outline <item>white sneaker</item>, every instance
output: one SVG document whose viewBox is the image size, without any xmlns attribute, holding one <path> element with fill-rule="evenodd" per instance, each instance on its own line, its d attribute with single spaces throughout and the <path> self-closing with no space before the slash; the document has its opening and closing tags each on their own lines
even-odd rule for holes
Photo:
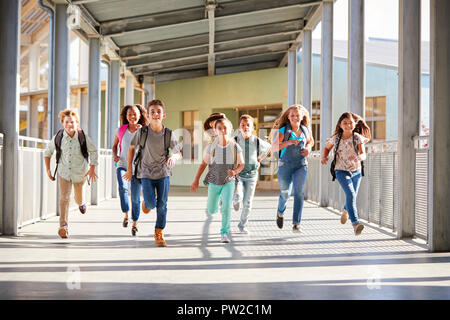
<svg viewBox="0 0 450 320">
<path fill-rule="evenodd" d="M 224 243 L 229 243 L 230 241 L 230 239 L 229 239 L 227 234 L 222 234 L 221 237 L 221 242 Z"/>
<path fill-rule="evenodd" d="M 238 226 L 240 233 L 246 234 L 250 234 L 249 233 L 248 229 L 244 226 L 245 227 Z"/>
<path fill-rule="evenodd" d="M 238 201 L 234 202 L 233 201 L 233 206 L 235 211 L 239 211 L 240 207 L 240 202 Z"/>
</svg>

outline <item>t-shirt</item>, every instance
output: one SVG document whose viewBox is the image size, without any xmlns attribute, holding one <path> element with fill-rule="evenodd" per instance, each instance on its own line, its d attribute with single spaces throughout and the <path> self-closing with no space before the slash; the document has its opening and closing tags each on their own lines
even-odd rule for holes
<svg viewBox="0 0 450 320">
<path fill-rule="evenodd" d="M 269 143 L 259 138 L 259 154 L 257 154 L 257 141 L 258 137 L 251 135 L 249 139 L 245 140 L 240 131 L 237 136 L 237 141 L 240 147 L 242 148 L 245 165 L 243 169 L 239 174 L 240 177 L 247 178 L 253 178 L 257 176 L 259 164 L 257 160 L 259 155 L 266 153 L 270 147 Z"/>
<path fill-rule="evenodd" d="M 127 168 L 128 164 L 128 153 L 131 142 L 138 130 L 137 130 L 132 133 L 127 129 L 124 133 L 122 139 L 120 151 L 120 156 L 119 154 L 120 159 L 118 162 L 118 167 Z"/>
<path fill-rule="evenodd" d="M 166 151 L 164 147 L 164 135 L 165 127 L 159 132 L 153 131 L 149 125 L 148 128 L 148 132 L 146 141 L 143 149 L 140 163 L 138 169 L 137 178 L 141 179 L 143 178 L 154 179 L 154 180 L 163 178 L 167 176 L 172 176 L 171 170 L 166 163 L 167 160 L 166 155 Z M 180 152 L 183 144 L 179 143 L 174 133 L 172 131 L 170 142 L 170 148 L 173 154 Z M 141 127 L 136 133 L 130 144 L 138 147 L 142 129 Z"/>
<path fill-rule="evenodd" d="M 204 180 L 205 185 L 211 183 L 217 185 L 223 185 L 231 181 L 235 181 L 235 177 L 229 177 L 228 170 L 234 170 L 234 158 L 235 146 L 236 144 L 237 159 L 242 159 L 242 148 L 237 144 L 233 140 L 225 146 L 221 146 L 216 139 L 206 147 L 204 160 L 208 160 L 209 164 L 209 170 Z M 214 148 L 214 154 L 211 160 L 211 149 Z"/>
<path fill-rule="evenodd" d="M 291 135 L 288 140 L 295 139 L 295 140 L 299 140 L 299 146 L 302 142 L 303 143 L 303 147 L 305 146 L 307 142 L 307 138 L 305 135 L 304 131 L 309 130 L 304 128 L 301 128 L 301 132 L 300 136 L 298 136 L 292 131 L 291 130 Z M 285 134 L 286 126 L 283 126 L 283 127 L 279 129 L 279 132 L 284 135 Z M 281 150 L 280 158 L 282 158 L 287 148 L 288 147 L 286 147 Z"/>
<path fill-rule="evenodd" d="M 345 139 L 341 139 L 339 143 L 339 147 L 337 151 L 335 170 L 353 171 L 361 169 L 361 161 L 357 158 L 358 154 L 356 152 L 353 142 L 353 136 L 348 137 L 350 138 Z M 356 145 L 363 144 L 367 143 L 370 140 L 357 133 L 354 133 Z M 334 135 L 326 140 L 327 142 L 333 144 L 333 146 L 336 146 L 338 139 L 338 135 Z"/>
</svg>

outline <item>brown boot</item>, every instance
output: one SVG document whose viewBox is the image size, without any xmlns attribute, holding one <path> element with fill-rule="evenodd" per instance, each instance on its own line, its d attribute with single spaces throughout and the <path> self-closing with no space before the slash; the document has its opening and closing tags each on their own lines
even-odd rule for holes
<svg viewBox="0 0 450 320">
<path fill-rule="evenodd" d="M 166 247 L 166 242 L 163 237 L 163 229 L 160 229 L 156 228 L 155 231 L 155 236 L 154 234 L 155 240 L 155 245 L 159 247 Z"/>
</svg>

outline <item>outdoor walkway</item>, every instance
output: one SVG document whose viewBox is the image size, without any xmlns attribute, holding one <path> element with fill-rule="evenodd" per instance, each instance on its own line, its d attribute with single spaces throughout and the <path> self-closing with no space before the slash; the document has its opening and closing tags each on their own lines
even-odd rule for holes
<svg viewBox="0 0 450 320">
<path fill-rule="evenodd" d="M 206 217 L 206 193 L 204 189 L 193 195 L 184 189 L 172 187 L 168 207 L 168 220 L 165 232 L 168 248 L 155 248 L 153 237 L 155 213 L 141 214 L 138 237 L 132 238 L 129 226 L 126 230 L 121 226 L 122 216 L 118 198 L 102 202 L 99 206 L 89 206 L 86 216 L 74 211 L 69 216 L 70 238 L 62 240 L 57 237 L 58 217 L 20 229 L 20 237 L 0 237 L 0 299 L 262 299 L 450 299 L 450 253 L 429 254 L 425 245 L 412 241 L 397 240 L 394 234 L 367 224 L 361 236 L 355 238 L 350 223 L 341 226 L 338 214 L 305 201 L 301 227 L 303 234 L 293 234 L 291 230 L 292 204 L 290 200 L 283 230 L 278 229 L 275 222 L 277 196 L 273 193 L 261 193 L 256 197 L 249 227 L 251 234 L 245 235 L 237 233 L 238 213 L 232 213 L 231 244 L 220 244 L 220 213 L 212 217 Z"/>
</svg>

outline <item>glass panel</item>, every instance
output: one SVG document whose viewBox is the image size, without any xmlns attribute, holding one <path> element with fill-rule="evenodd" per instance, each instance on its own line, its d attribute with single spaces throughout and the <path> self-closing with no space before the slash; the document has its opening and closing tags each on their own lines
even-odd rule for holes
<svg viewBox="0 0 450 320">
<path fill-rule="evenodd" d="M 386 138 L 386 121 L 376 121 L 374 122 L 375 130 L 374 135 L 376 140 L 385 140 Z"/>
<path fill-rule="evenodd" d="M 184 127 L 188 127 L 192 126 L 192 116 L 191 111 L 184 111 L 183 114 L 183 125 Z"/>
<path fill-rule="evenodd" d="M 373 105 L 374 101 L 373 98 L 366 98 L 365 112 L 365 116 L 368 117 L 374 116 L 373 115 Z"/>
<path fill-rule="evenodd" d="M 197 110 L 195 111 L 193 111 L 193 121 L 198 121 L 199 119 L 199 111 Z"/>
<path fill-rule="evenodd" d="M 386 97 L 378 97 L 373 100 L 375 100 L 373 114 L 374 112 L 374 116 L 386 116 Z"/>
</svg>

